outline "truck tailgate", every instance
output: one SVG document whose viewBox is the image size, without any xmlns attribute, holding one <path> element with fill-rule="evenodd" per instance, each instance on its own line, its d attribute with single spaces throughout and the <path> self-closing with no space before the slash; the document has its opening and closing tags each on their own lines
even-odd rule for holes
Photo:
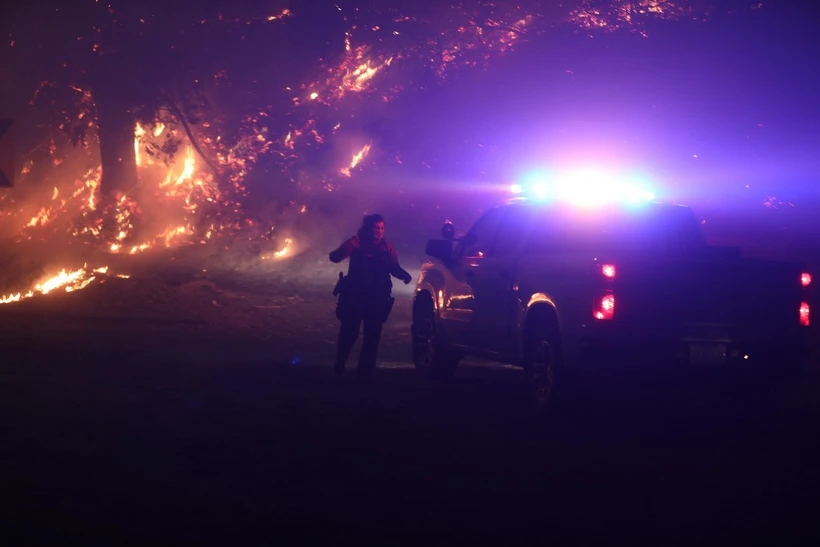
<svg viewBox="0 0 820 547">
<path fill-rule="evenodd" d="M 764 261 L 738 257 L 705 254 L 701 256 L 655 259 L 632 257 L 619 261 L 615 289 L 617 322 L 649 326 L 718 325 L 758 330 L 773 334 L 778 331 L 793 330 L 799 325 L 799 307 L 801 300 L 800 267 L 794 264 Z"/>
</svg>

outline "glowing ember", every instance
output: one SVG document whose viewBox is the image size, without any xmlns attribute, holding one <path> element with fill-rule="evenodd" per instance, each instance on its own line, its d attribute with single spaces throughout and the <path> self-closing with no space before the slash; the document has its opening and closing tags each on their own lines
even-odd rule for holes
<svg viewBox="0 0 820 547">
<path fill-rule="evenodd" d="M 271 21 L 280 20 L 288 16 L 292 13 L 289 9 L 284 9 L 280 14 L 276 15 L 272 15 L 267 17 L 267 21 Z"/>
<path fill-rule="evenodd" d="M 691 14 L 693 10 L 692 6 L 681 0 L 615 0 L 603 5 L 593 0 L 584 0 L 570 15 L 569 22 L 586 29 L 597 29 L 612 31 L 625 26 L 645 34 L 641 27 L 641 23 L 650 17 L 661 19 L 679 19 Z"/>
</svg>

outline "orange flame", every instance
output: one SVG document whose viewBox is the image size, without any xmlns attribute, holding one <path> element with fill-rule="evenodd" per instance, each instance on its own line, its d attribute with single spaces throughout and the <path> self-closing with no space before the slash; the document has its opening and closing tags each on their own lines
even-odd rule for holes
<svg viewBox="0 0 820 547">
<path fill-rule="evenodd" d="M 360 163 L 368 154 L 371 148 L 371 144 L 366 144 L 355 154 L 353 156 L 349 164 L 341 169 L 340 168 L 340 173 L 348 177 L 352 176 L 351 171 L 357 167 Z"/>
<path fill-rule="evenodd" d="M 5 304 L 18 301 L 32 297 L 38 294 L 44 295 L 52 292 L 58 289 L 62 289 L 66 292 L 71 292 L 83 289 L 95 281 L 98 275 L 105 275 L 109 271 L 107 266 L 89 270 L 85 264 L 84 267 L 73 271 L 63 269 L 58 273 L 42 280 L 31 289 L 24 293 L 20 292 L 0 296 L 0 304 Z"/>
<path fill-rule="evenodd" d="M 285 246 L 280 250 L 273 253 L 274 258 L 282 258 L 290 253 L 293 241 L 291 238 L 285 238 L 284 243 L 285 241 Z"/>
</svg>

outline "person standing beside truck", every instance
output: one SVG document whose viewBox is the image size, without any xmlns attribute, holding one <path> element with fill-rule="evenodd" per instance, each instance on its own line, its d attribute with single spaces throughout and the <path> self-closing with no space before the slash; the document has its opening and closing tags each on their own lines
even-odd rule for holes
<svg viewBox="0 0 820 547">
<path fill-rule="evenodd" d="M 412 275 L 400 266 L 396 249 L 384 238 L 385 224 L 382 215 L 372 214 L 364 217 L 356 236 L 351 237 L 328 255 L 331 262 L 338 263 L 350 257 L 347 277 L 341 275 L 333 294 L 338 295 L 336 315 L 341 323 L 337 344 L 334 368 L 336 374 L 342 374 L 353 346 L 358 338 L 360 330 L 363 330 L 363 342 L 359 357 L 357 372 L 359 376 L 370 376 L 375 369 L 382 328 L 388 317 L 393 304 L 391 275 L 408 285 L 412 280 Z"/>
</svg>

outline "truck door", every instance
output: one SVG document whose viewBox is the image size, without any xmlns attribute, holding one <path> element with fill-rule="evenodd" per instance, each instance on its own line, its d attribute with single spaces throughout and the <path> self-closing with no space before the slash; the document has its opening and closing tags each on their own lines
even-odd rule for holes
<svg viewBox="0 0 820 547">
<path fill-rule="evenodd" d="M 523 246 L 528 234 L 530 208 L 519 204 L 505 206 L 505 214 L 491 248 L 482 261 L 480 268 L 476 269 L 473 281 L 475 299 L 472 332 L 477 347 L 496 352 L 507 353 L 515 349 L 516 340 L 513 336 L 518 297 L 515 270 Z"/>
<path fill-rule="evenodd" d="M 475 281 L 492 246 L 504 213 L 503 208 L 494 208 L 483 215 L 470 229 L 455 248 L 453 265 L 449 269 L 450 277 L 447 281 L 442 300 L 440 316 L 455 344 L 472 345 L 474 331 L 476 288 Z"/>
</svg>

